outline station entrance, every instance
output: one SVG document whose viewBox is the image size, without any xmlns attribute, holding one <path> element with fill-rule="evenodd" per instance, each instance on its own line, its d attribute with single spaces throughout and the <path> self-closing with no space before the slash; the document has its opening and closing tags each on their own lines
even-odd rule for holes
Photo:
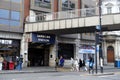
<svg viewBox="0 0 120 80">
<path fill-rule="evenodd" d="M 28 54 L 28 59 L 30 63 L 29 66 L 33 67 L 44 66 L 49 66 L 49 49 L 50 45 L 48 45 L 37 43 L 29 43 Z"/>
</svg>

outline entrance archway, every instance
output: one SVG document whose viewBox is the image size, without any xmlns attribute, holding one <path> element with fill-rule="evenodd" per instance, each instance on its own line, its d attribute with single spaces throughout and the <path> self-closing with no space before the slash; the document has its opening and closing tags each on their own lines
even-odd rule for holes
<svg viewBox="0 0 120 80">
<path fill-rule="evenodd" d="M 113 63 L 114 61 L 114 48 L 112 46 L 108 46 L 107 51 L 107 62 L 109 63 Z"/>
</svg>

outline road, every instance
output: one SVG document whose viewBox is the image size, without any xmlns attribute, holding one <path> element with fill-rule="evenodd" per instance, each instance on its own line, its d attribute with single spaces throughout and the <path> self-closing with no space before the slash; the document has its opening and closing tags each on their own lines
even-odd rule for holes
<svg viewBox="0 0 120 80">
<path fill-rule="evenodd" d="M 49 73 L 51 72 L 47 73 L 24 73 L 20 74 L 22 73 L 18 74 L 0 74 L 0 80 L 120 80 L 120 73 L 117 72 L 117 73 L 109 75 L 94 75 L 86 73 L 87 74 L 82 74 L 79 72 L 55 72 Z"/>
</svg>

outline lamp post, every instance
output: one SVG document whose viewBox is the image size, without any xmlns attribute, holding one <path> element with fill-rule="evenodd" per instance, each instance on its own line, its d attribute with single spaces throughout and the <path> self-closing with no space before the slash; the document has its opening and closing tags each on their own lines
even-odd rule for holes
<svg viewBox="0 0 120 80">
<path fill-rule="evenodd" d="M 96 53 L 95 57 L 96 59 L 96 64 L 95 62 L 96 66 L 95 69 L 96 67 L 96 75 L 97 73 L 97 57 L 98 59 L 97 55 L 97 49 L 98 47 L 96 46 L 99 46 L 99 52 L 98 50 L 99 54 L 100 66 L 100 70 L 102 74 L 103 72 L 103 60 L 102 47 L 102 40 L 103 42 L 102 35 L 102 24 L 101 26 L 102 22 L 101 18 L 102 20 L 101 13 L 101 0 L 98 1 L 99 11 L 99 24 L 100 25 L 96 26 L 96 44 L 95 42 L 96 49 L 95 53 Z"/>
<path fill-rule="evenodd" d="M 101 0 L 99 0 L 99 25 L 101 29 L 101 18 L 102 20 L 101 15 L 101 3 L 102 5 Z M 101 33 L 101 30 L 100 31 Z"/>
<path fill-rule="evenodd" d="M 103 59 L 102 46 L 102 39 L 99 47 L 99 52 L 100 64 L 100 68 L 102 74 L 103 72 Z M 102 13 L 101 15 L 102 9 L 101 7 L 102 3 L 102 2 L 103 1 L 99 0 L 99 22 L 100 30 L 100 34 L 102 34 L 102 24 L 101 26 L 102 22 L 102 16 L 101 18 Z M 101 36 L 101 38 L 102 38 L 102 37 Z"/>
</svg>

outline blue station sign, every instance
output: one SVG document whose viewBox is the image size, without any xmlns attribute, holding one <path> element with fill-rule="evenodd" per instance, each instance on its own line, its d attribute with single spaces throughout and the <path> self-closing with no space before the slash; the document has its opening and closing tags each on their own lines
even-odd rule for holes
<svg viewBox="0 0 120 80">
<path fill-rule="evenodd" d="M 44 43 L 47 44 L 45 43 L 54 44 L 55 42 L 55 35 L 48 34 L 44 34 L 32 33 L 32 42 L 43 43 Z"/>
</svg>

